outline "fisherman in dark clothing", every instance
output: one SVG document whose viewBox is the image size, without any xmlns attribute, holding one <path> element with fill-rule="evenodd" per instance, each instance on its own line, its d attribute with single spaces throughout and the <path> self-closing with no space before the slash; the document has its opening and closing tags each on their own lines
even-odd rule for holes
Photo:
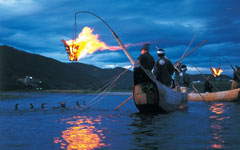
<svg viewBox="0 0 240 150">
<path fill-rule="evenodd" d="M 154 68 L 154 74 L 158 81 L 165 85 L 169 87 L 171 87 L 172 77 L 170 76 L 172 76 L 174 71 L 174 67 L 170 60 L 165 57 L 165 51 L 163 49 L 159 49 L 158 48 L 157 53 L 159 57 L 159 58 L 156 62 Z"/>
<path fill-rule="evenodd" d="M 207 79 L 204 84 L 204 92 L 208 92 L 211 93 L 212 91 L 213 86 L 212 85 L 210 82 L 210 76 L 208 76 Z"/>
<path fill-rule="evenodd" d="M 146 69 L 150 71 L 152 71 L 152 70 L 154 66 L 155 61 L 154 59 L 149 52 L 149 48 L 150 44 L 144 44 L 144 45 L 141 50 L 141 55 L 137 58 L 139 59 L 137 59 L 142 66 Z"/>
<path fill-rule="evenodd" d="M 179 81 L 180 91 L 183 92 L 188 92 L 188 90 L 190 86 L 191 83 L 189 75 L 186 73 L 187 69 L 187 66 L 186 65 L 182 65 L 180 69 L 181 71 L 179 77 L 180 75 Z"/>
<path fill-rule="evenodd" d="M 141 54 L 138 58 L 135 64 L 134 73 L 134 84 L 136 85 L 140 83 L 147 82 L 149 81 L 149 76 L 148 78 L 146 74 L 142 69 L 142 68 L 137 65 L 140 65 L 147 71 L 151 72 L 154 66 L 155 61 L 154 59 L 149 52 L 149 48 L 150 44 L 146 43 L 148 44 L 144 44 L 141 50 Z"/>
<path fill-rule="evenodd" d="M 231 89 L 235 89 L 240 88 L 240 67 L 236 65 L 236 71 L 234 71 L 232 84 Z"/>
</svg>

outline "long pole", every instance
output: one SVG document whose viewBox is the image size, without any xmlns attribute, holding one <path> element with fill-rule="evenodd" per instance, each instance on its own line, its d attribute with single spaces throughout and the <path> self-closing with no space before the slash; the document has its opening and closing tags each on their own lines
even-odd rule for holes
<svg viewBox="0 0 240 150">
<path fill-rule="evenodd" d="M 195 92 L 196 92 L 200 95 L 203 100 L 207 102 L 206 100 L 197 89 L 192 83 L 191 85 Z"/>
<path fill-rule="evenodd" d="M 187 56 L 189 55 L 197 49 L 207 42 L 209 40 L 206 40 L 200 44 L 192 50 L 185 55 L 176 62 L 174 63 L 177 64 L 179 62 Z"/>
<path fill-rule="evenodd" d="M 191 62 L 192 65 L 196 68 L 206 81 L 208 81 L 204 74 L 202 74 L 198 68 Z M 220 91 L 214 86 L 214 83 L 213 85 L 211 81 L 208 82 L 213 86 L 216 91 Z"/>
<path fill-rule="evenodd" d="M 234 72 L 236 71 L 232 64 L 224 57 L 222 57 L 231 67 Z M 238 73 L 236 73 L 237 78 L 240 80 L 240 77 Z"/>
<path fill-rule="evenodd" d="M 135 62 L 131 55 L 130 55 L 128 51 L 117 35 L 109 25 L 101 18 L 95 14 L 91 12 L 87 11 L 78 11 L 80 12 L 76 12 L 75 15 L 75 24 L 74 24 L 76 27 L 76 22 L 77 14 L 82 13 L 87 13 L 92 15 L 98 18 L 109 28 L 112 33 L 114 37 L 122 48 L 125 53 L 132 64 L 133 66 Z"/>
<path fill-rule="evenodd" d="M 92 15 L 96 17 L 102 21 L 110 30 L 114 37 L 117 41 L 119 45 L 120 45 L 124 52 L 125 53 L 132 64 L 133 66 L 135 62 L 131 55 L 129 53 L 125 46 L 121 41 L 117 35 L 109 25 L 109 24 L 102 19 L 102 18 L 91 12 L 87 11 L 78 11 L 80 12 L 76 12 L 75 15 L 75 19 L 74 30 L 76 30 L 77 24 L 76 22 L 77 18 L 77 14 L 82 13 L 87 13 Z M 130 97 L 116 108 L 114 110 L 120 109 L 119 108 L 133 97 L 133 95 Z M 76 36 L 74 32 L 74 40 Z"/>
<path fill-rule="evenodd" d="M 197 35 L 196 33 L 190 42 L 187 48 L 183 54 L 181 58 L 185 56 L 186 52 L 188 51 L 192 44 Z"/>
<path fill-rule="evenodd" d="M 131 96 L 117 107 L 113 110 L 117 110 L 123 105 L 131 99 L 133 98 L 133 95 Z"/>
</svg>

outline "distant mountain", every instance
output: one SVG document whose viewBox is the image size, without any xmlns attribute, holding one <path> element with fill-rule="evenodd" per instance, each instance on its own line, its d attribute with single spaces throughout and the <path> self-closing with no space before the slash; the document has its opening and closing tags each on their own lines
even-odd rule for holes
<svg viewBox="0 0 240 150">
<path fill-rule="evenodd" d="M 19 88 L 23 88 L 22 84 L 17 81 L 21 81 L 26 83 L 26 76 L 32 77 L 32 82 L 34 81 L 38 83 L 40 88 L 49 89 L 91 89 L 96 90 L 103 86 L 112 78 L 125 70 L 124 68 L 104 69 L 100 68 L 90 65 L 79 63 L 63 63 L 56 60 L 39 55 L 33 54 L 18 50 L 12 47 L 6 46 L 0 46 L 0 90 L 14 90 Z M 115 89 L 131 89 L 133 85 L 133 75 L 132 71 L 127 71 L 118 81 L 115 85 Z"/>
<path fill-rule="evenodd" d="M 28 53 L 8 46 L 0 46 L 0 90 L 10 90 L 23 89 L 35 87 L 39 87 L 45 89 L 74 89 L 97 90 L 113 80 L 117 76 L 122 72 L 126 69 L 118 67 L 113 69 L 105 69 L 99 68 L 95 66 L 81 63 L 63 63 L 53 59 L 39 55 L 35 54 Z M 133 88 L 133 72 L 129 70 L 124 74 L 122 75 L 118 81 L 114 84 L 115 90 L 128 90 Z M 202 75 L 199 74 L 195 75 L 189 75 L 192 82 L 193 81 L 205 81 Z M 232 78 L 226 75 L 222 75 L 216 78 L 212 78 L 211 80 L 231 80 Z"/>
</svg>

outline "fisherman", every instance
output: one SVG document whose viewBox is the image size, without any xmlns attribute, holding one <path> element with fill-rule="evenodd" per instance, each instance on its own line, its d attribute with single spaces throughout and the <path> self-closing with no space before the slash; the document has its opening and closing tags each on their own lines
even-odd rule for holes
<svg viewBox="0 0 240 150">
<path fill-rule="evenodd" d="M 136 64 L 135 62 L 134 75 L 134 83 L 135 85 L 140 83 L 147 82 L 149 79 L 146 74 L 142 69 L 143 68 L 137 67 L 135 67 L 139 65 L 139 64 L 147 71 L 151 73 L 152 70 L 154 66 L 155 61 L 153 57 L 149 52 L 149 49 L 150 45 L 148 42 L 146 45 L 145 43 L 141 49 L 141 54 L 137 59 Z"/>
<path fill-rule="evenodd" d="M 151 72 L 154 66 L 155 61 L 153 57 L 149 52 L 149 48 L 150 44 L 146 43 L 148 44 L 144 44 L 141 50 L 141 55 L 137 58 L 139 59 L 137 59 L 140 63 L 145 69 L 150 71 Z"/>
<path fill-rule="evenodd" d="M 174 71 L 174 67 L 170 60 L 165 57 L 165 50 L 163 49 L 159 49 L 158 47 L 157 52 L 159 58 L 156 62 L 154 68 L 154 74 L 157 80 L 163 84 L 169 87 L 171 87 L 172 79 L 171 75 L 172 76 Z"/>
<path fill-rule="evenodd" d="M 83 102 L 84 108 L 88 107 L 87 106 L 85 100 Z"/>
<path fill-rule="evenodd" d="M 236 66 L 236 71 L 234 71 L 232 83 L 231 89 L 235 89 L 240 88 L 240 67 L 236 65 L 235 68 Z"/>
<path fill-rule="evenodd" d="M 180 69 L 181 71 L 179 75 L 179 81 L 180 91 L 183 92 L 188 92 L 188 90 L 190 86 L 191 83 L 190 78 L 186 72 L 187 70 L 187 66 L 185 65 L 181 65 Z"/>
<path fill-rule="evenodd" d="M 174 73 L 174 85 L 177 90 L 179 88 L 180 74 L 182 72 L 181 67 L 182 66 L 181 62 L 178 62 L 175 68 Z"/>
<path fill-rule="evenodd" d="M 211 93 L 212 91 L 213 86 L 210 82 L 211 77 L 209 76 L 208 75 L 207 79 L 204 84 L 204 92 L 208 92 Z"/>
</svg>

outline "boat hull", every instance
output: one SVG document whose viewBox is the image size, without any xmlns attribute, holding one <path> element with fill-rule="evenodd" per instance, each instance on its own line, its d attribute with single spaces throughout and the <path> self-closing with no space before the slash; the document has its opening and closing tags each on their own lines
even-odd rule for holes
<svg viewBox="0 0 240 150">
<path fill-rule="evenodd" d="M 211 93 L 199 93 L 201 94 L 195 93 L 189 93 L 188 96 L 188 100 L 191 101 L 200 101 L 215 102 L 219 101 L 220 102 L 231 102 L 240 101 L 240 88 L 231 90 L 225 91 L 223 91 Z"/>
<path fill-rule="evenodd" d="M 134 100 L 136 106 L 139 110 L 140 112 L 145 113 L 167 113 L 178 110 L 182 109 L 186 109 L 187 107 L 188 100 L 187 99 L 187 93 L 184 93 L 176 92 L 167 87 L 159 82 L 153 77 L 152 73 L 148 71 L 141 67 L 142 68 L 137 68 L 142 70 L 141 71 L 137 70 L 134 71 L 134 88 L 133 92 Z"/>
</svg>

